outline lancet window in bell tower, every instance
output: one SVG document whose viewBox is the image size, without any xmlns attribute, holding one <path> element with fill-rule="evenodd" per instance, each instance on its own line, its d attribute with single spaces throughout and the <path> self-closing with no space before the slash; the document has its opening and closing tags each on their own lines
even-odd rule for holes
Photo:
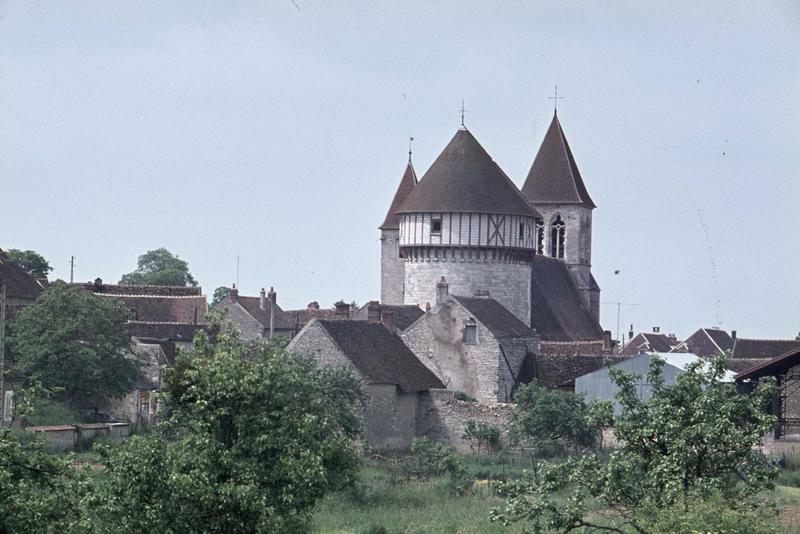
<svg viewBox="0 0 800 534">
<path fill-rule="evenodd" d="M 551 224 L 550 249 L 550 257 L 562 259 L 564 258 L 565 239 L 565 223 L 559 214 L 557 215 Z"/>
</svg>

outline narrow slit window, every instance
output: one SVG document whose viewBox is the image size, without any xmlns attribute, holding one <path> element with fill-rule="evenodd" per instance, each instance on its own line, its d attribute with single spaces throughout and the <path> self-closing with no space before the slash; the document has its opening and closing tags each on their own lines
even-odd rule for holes
<svg viewBox="0 0 800 534">
<path fill-rule="evenodd" d="M 542 219 L 536 219 L 536 253 L 542 256 L 544 248 L 544 223 Z"/>
<path fill-rule="evenodd" d="M 562 259 L 564 258 L 565 236 L 565 224 L 560 215 L 557 215 L 551 226 L 551 241 L 550 245 L 551 253 L 551 257 Z"/>
<path fill-rule="evenodd" d="M 431 222 L 431 233 L 434 234 L 438 234 L 440 235 L 442 231 L 442 222 L 441 218 L 434 218 Z"/>
<path fill-rule="evenodd" d="M 477 344 L 478 341 L 477 336 L 477 324 L 474 319 L 470 319 L 465 323 L 463 337 L 463 342 L 466 344 Z"/>
<path fill-rule="evenodd" d="M 525 225 L 522 221 L 519 224 L 519 239 L 520 241 L 524 241 L 525 237 Z"/>
</svg>

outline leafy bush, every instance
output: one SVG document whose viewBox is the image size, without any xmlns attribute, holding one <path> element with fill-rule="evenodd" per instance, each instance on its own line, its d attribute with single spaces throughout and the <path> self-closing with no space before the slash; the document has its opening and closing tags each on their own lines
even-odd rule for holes
<svg viewBox="0 0 800 534">
<path fill-rule="evenodd" d="M 33 404 L 33 413 L 25 418 L 26 424 L 30 426 L 51 425 L 71 425 L 78 424 L 82 422 L 78 412 L 65 403 L 50 399 L 36 399 Z"/>
<path fill-rule="evenodd" d="M 452 492 L 461 495 L 467 492 L 473 484 L 473 479 L 463 460 L 452 446 L 439 443 L 434 443 L 423 437 L 412 440 L 410 454 L 405 460 L 404 470 L 410 474 L 422 479 L 427 479 L 448 474 L 448 486 Z"/>
<path fill-rule="evenodd" d="M 681 506 L 675 506 L 658 509 L 644 509 L 639 513 L 644 529 L 650 532 L 669 533 L 704 533 L 749 534 L 755 533 L 764 534 L 778 533 L 782 530 L 777 519 L 777 512 L 774 507 L 752 502 L 733 509 L 718 495 L 705 500 L 701 500 L 687 509 Z"/>
<path fill-rule="evenodd" d="M 499 428 L 482 421 L 480 422 L 474 420 L 467 422 L 462 438 L 471 441 L 471 448 L 476 446 L 479 454 L 482 447 L 486 448 L 487 453 L 498 449 L 500 445 L 500 437 L 501 433 Z"/>
</svg>

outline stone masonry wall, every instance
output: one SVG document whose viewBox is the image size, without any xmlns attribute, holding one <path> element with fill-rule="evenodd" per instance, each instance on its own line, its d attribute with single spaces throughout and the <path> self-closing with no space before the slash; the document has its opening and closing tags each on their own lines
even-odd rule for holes
<svg viewBox="0 0 800 534">
<path fill-rule="evenodd" d="M 235 302 L 231 302 L 226 300 L 217 307 L 225 310 L 225 320 L 231 322 L 240 330 L 241 338 L 246 341 L 256 341 L 262 339 L 263 330 L 263 326 L 256 320 L 239 304 Z"/>
<path fill-rule="evenodd" d="M 403 304 L 404 280 L 404 263 L 403 259 L 399 257 L 399 230 L 382 230 L 381 239 L 381 297 L 380 302 L 384 304 Z"/>
<path fill-rule="evenodd" d="M 439 389 L 420 394 L 419 405 L 417 409 L 417 431 L 418 435 L 427 437 L 433 441 L 452 444 L 460 453 L 472 453 L 471 443 L 462 437 L 465 427 L 469 421 L 484 422 L 501 429 L 501 440 L 507 439 L 507 425 L 516 406 L 509 404 L 497 404 L 489 405 L 455 400 L 452 391 Z"/>
<path fill-rule="evenodd" d="M 449 292 L 454 295 L 469 297 L 482 290 L 489 291 L 491 296 L 526 324 L 530 326 L 531 296 L 531 268 L 529 264 L 504 262 L 479 259 L 446 259 L 432 259 L 416 261 L 405 261 L 405 289 L 404 304 L 414 304 L 424 307 L 426 303 L 436 304 L 436 284 L 444 276 L 449 286 Z"/>
<path fill-rule="evenodd" d="M 352 370 L 356 375 L 361 376 L 357 370 L 321 326 L 313 322 L 306 325 L 301 331 L 287 346 L 287 351 L 303 355 L 312 355 L 320 366 L 343 366 Z"/>
<path fill-rule="evenodd" d="M 478 344 L 467 344 L 463 342 L 464 323 L 472 317 L 465 309 L 454 301 L 450 300 L 432 310 L 401 334 L 402 339 L 422 363 L 438 376 L 448 389 L 461 391 L 483 403 L 495 403 L 506 400 L 504 390 L 502 397 L 499 382 L 500 355 L 498 342 L 482 324 L 478 323 Z"/>
<path fill-rule="evenodd" d="M 416 436 L 416 427 L 417 393 L 404 393 L 392 384 L 372 384 L 367 386 L 366 391 L 368 399 L 365 416 L 365 436 L 370 447 L 381 450 L 404 450 L 410 447 L 411 441 Z"/>
</svg>

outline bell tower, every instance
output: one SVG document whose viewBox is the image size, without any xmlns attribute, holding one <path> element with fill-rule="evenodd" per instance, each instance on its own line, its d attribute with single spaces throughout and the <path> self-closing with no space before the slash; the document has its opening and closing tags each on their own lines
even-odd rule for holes
<svg viewBox="0 0 800 534">
<path fill-rule="evenodd" d="M 556 111 L 522 188 L 522 193 L 534 209 L 541 213 L 539 224 L 541 235 L 539 240 L 542 254 L 564 261 L 587 309 L 599 320 L 600 289 L 591 273 L 591 254 L 592 212 L 596 206 L 588 193 L 560 123 Z"/>
</svg>

